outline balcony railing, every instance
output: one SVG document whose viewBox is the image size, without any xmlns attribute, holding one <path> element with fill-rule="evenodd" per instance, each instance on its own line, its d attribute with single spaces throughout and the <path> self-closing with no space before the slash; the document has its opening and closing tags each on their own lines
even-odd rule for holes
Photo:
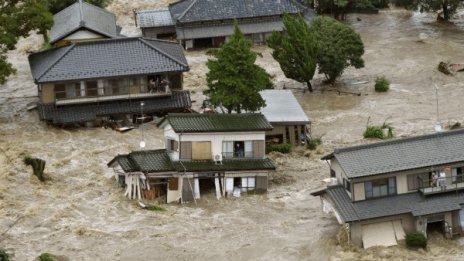
<svg viewBox="0 0 464 261">
<path fill-rule="evenodd" d="M 222 155 L 224 159 L 232 159 L 249 158 L 253 158 L 253 152 L 251 151 L 249 152 L 222 152 Z"/>
<path fill-rule="evenodd" d="M 69 91 L 55 91 L 55 103 L 58 105 L 64 105 L 71 104 L 92 102 L 109 101 L 123 99 L 141 98 L 150 97 L 171 95 L 171 92 L 169 86 L 155 88 L 154 86 L 146 85 L 135 85 L 137 86 L 123 87 L 116 87 L 88 88 L 85 91 L 85 95 L 82 95 L 81 91 L 78 88 L 71 96 Z"/>
<path fill-rule="evenodd" d="M 453 191 L 464 190 L 464 175 L 456 175 L 458 176 L 444 177 L 440 177 L 429 179 L 425 179 L 418 176 L 419 182 L 419 189 L 424 195 L 428 195 L 433 194 Z"/>
</svg>

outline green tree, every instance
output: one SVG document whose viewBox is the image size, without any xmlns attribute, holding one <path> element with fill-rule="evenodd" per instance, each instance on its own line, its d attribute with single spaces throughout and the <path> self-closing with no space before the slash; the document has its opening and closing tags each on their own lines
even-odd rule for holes
<svg viewBox="0 0 464 261">
<path fill-rule="evenodd" d="M 283 19 L 285 33 L 277 32 L 275 30 L 267 40 L 268 45 L 273 49 L 272 56 L 279 64 L 286 77 L 293 79 L 299 82 L 306 83 L 309 90 L 311 93 L 313 90 L 310 81 L 313 77 L 316 69 L 316 64 L 317 44 L 315 35 L 310 29 L 303 17 L 299 16 L 295 18 L 285 13 Z"/>
<path fill-rule="evenodd" d="M 48 7 L 51 13 L 55 14 L 78 1 L 79 0 L 49 0 Z M 82 0 L 90 4 L 101 7 L 105 7 L 113 0 Z"/>
<path fill-rule="evenodd" d="M 209 59 L 207 63 L 209 70 L 206 76 L 207 78 L 208 89 L 204 93 L 210 96 L 211 103 L 214 105 L 223 105 L 230 113 L 234 110 L 240 114 L 242 110 L 251 111 L 255 111 L 265 106 L 265 102 L 258 92 L 273 86 L 270 75 L 262 68 L 255 64 L 258 55 L 260 54 L 251 50 L 252 43 L 246 39 L 240 30 L 237 24 L 235 24 L 234 31 L 228 42 L 223 44 L 219 49 L 212 49 L 207 53 L 216 59 Z"/>
<path fill-rule="evenodd" d="M 19 37 L 26 37 L 31 30 L 38 30 L 44 37 L 46 40 L 46 33 L 53 23 L 52 15 L 48 11 L 46 7 L 46 0 L 2 0 L 0 6 L 0 84 L 4 84 L 9 76 L 15 73 L 15 70 L 11 64 L 7 62 L 6 51 L 14 49 Z"/>
<path fill-rule="evenodd" d="M 447 21 L 451 18 L 452 15 L 456 13 L 457 8 L 462 4 L 461 0 L 413 0 L 410 4 L 406 6 L 415 10 L 420 10 L 420 12 L 422 12 L 437 11 L 442 10 L 443 14 L 443 19 Z M 407 1 L 406 4 L 408 4 Z"/>
<path fill-rule="evenodd" d="M 343 72 L 346 67 L 351 66 L 358 68 L 364 67 L 364 61 L 361 56 L 364 54 L 364 46 L 360 37 L 352 28 L 339 22 L 334 19 L 327 17 L 320 16 L 314 18 L 310 26 L 313 32 L 315 33 L 318 44 L 317 59 L 318 68 L 319 73 L 324 73 L 328 83 L 333 83 Z"/>
</svg>

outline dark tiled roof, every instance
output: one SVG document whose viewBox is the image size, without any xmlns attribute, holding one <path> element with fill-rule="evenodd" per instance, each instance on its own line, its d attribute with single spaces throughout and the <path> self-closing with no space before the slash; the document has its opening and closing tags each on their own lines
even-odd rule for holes
<svg viewBox="0 0 464 261">
<path fill-rule="evenodd" d="M 171 14 L 168 9 L 158 9 L 156 10 L 149 10 L 139 11 L 137 12 L 138 26 L 142 28 L 153 27 L 158 27 L 173 26 L 175 23 L 172 18 Z"/>
<path fill-rule="evenodd" d="M 352 202 L 344 188 L 341 186 L 332 186 L 327 188 L 326 193 L 333 203 L 335 208 L 345 222 L 350 222 L 389 216 L 409 213 L 414 216 L 418 216 L 442 213 L 449 211 L 461 210 L 461 204 L 464 204 L 464 194 L 454 192 L 424 197 L 418 192 L 409 193 L 400 195 L 367 200 L 355 202 Z"/>
<path fill-rule="evenodd" d="M 148 173 L 159 172 L 174 171 L 175 169 L 172 164 L 170 159 L 165 149 L 158 150 L 135 151 L 125 155 L 119 155 L 109 162 L 107 166 L 113 166 L 113 164 L 117 162 L 125 172 L 143 172 Z"/>
<path fill-rule="evenodd" d="M 291 14 L 298 13 L 303 13 L 305 9 L 308 9 L 296 1 L 292 0 L 225 0 L 184 0 L 171 4 L 169 7 L 172 17 L 180 23 L 186 23 L 190 22 L 214 20 L 232 19 L 280 15 L 286 12 Z"/>
<path fill-rule="evenodd" d="M 140 112 L 140 100 L 145 101 L 144 112 L 149 113 L 166 113 L 170 111 L 179 111 L 179 112 L 191 107 L 190 95 L 188 91 L 173 91 L 171 96 L 149 98 L 145 98 L 138 100 L 122 100 L 110 102 L 94 103 L 81 104 L 60 106 L 58 107 L 52 104 L 48 105 L 39 105 L 38 108 L 40 118 L 52 122 L 57 125 L 60 125 L 74 123 L 80 123 L 90 121 L 94 121 L 99 116 L 107 116 L 121 114 L 137 113 Z"/>
<path fill-rule="evenodd" d="M 86 28 L 99 34 L 112 38 L 117 37 L 117 32 L 116 19 L 115 15 L 101 8 L 84 2 L 82 7 L 83 17 L 81 18 L 79 5 L 78 1 L 72 5 L 54 15 L 54 24 L 50 31 L 50 44 L 56 42 L 81 28 Z"/>
<path fill-rule="evenodd" d="M 210 171 L 234 171 L 257 170 L 275 170 L 275 167 L 271 160 L 266 158 L 267 159 L 251 159 L 229 160 L 223 160 L 222 164 L 217 164 L 211 161 L 182 161 L 182 164 L 176 162 L 174 163 L 179 172 L 184 171 L 183 166 L 185 166 L 187 172 Z"/>
<path fill-rule="evenodd" d="M 334 153 L 322 158 L 327 159 L 335 157 L 346 174 L 350 178 L 366 176 L 418 168 L 464 161 L 464 130 L 457 130 L 438 133 L 377 143 L 350 147 L 335 150 Z"/>
<path fill-rule="evenodd" d="M 195 133 L 206 132 L 229 132 L 252 131 L 261 131 L 272 130 L 272 127 L 263 115 L 258 113 L 238 114 L 197 114 L 175 113 L 170 113 L 158 124 L 161 125 L 166 121 L 171 125 L 175 132 Z"/>
<path fill-rule="evenodd" d="M 187 62 L 184 55 L 182 46 L 178 43 L 158 40 L 139 38 L 123 38 L 119 39 L 114 39 L 72 43 L 71 45 L 33 54 L 29 56 L 29 61 L 34 80 L 38 83 L 57 82 L 74 80 L 93 79 L 112 77 L 119 77 L 135 75 L 140 75 L 186 71 L 189 69 Z"/>
<path fill-rule="evenodd" d="M 274 170 L 275 166 L 270 159 L 224 160 L 222 164 L 217 164 L 211 161 L 183 161 L 182 164 L 178 162 L 172 162 L 169 157 L 165 149 L 157 150 L 137 151 L 124 155 L 119 155 L 109 162 L 108 166 L 113 166 L 117 162 L 125 172 L 137 172 L 139 171 L 147 173 L 174 171 L 183 172 L 185 166 L 185 171 L 189 172 L 208 171 L 234 171 L 257 170 Z"/>
</svg>

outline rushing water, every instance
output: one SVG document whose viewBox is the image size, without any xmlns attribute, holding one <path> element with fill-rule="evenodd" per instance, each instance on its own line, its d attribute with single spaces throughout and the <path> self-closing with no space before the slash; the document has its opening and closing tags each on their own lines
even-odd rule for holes
<svg viewBox="0 0 464 261">
<path fill-rule="evenodd" d="M 137 148 L 141 133 L 138 129 L 123 134 L 101 128 L 58 129 L 39 122 L 36 113 L 26 111 L 26 104 L 37 100 L 37 91 L 31 78 L 26 55 L 21 50 L 9 53 L 9 58 L 19 71 L 0 90 L 0 246 L 15 254 L 14 260 L 31 260 L 44 251 L 67 256 L 72 260 L 330 260 L 447 260 L 461 260 L 463 256 L 459 240 L 446 240 L 437 235 L 432 238 L 428 251 L 408 251 L 404 247 L 374 248 L 367 251 L 337 245 L 336 237 L 339 227 L 334 218 L 321 213 L 319 199 L 310 196 L 309 192 L 324 186 L 322 179 L 328 176 L 328 166 L 318 159 L 334 147 L 362 142 L 362 132 L 369 118 L 371 123 L 381 123 L 386 119 L 392 123 L 398 136 L 430 132 L 437 120 L 434 83 L 438 86 L 439 114 L 438 120 L 445 125 L 464 119 L 461 98 L 464 94 L 463 73 L 447 77 L 436 70 L 439 61 L 464 62 L 462 23 L 459 19 L 457 25 L 436 23 L 433 16 L 394 9 L 375 15 L 348 15 L 348 21 L 361 35 L 366 47 L 365 55 L 366 67 L 360 70 L 348 69 L 336 85 L 323 87 L 358 93 L 362 96 L 344 95 L 329 91 L 321 92 L 322 75 L 315 76 L 315 93 L 302 92 L 303 85 L 285 78 L 266 47 L 256 47 L 265 56 L 257 61 L 273 75 L 277 88 L 291 88 L 313 122 L 313 135 L 322 137 L 324 144 L 319 150 L 308 155 L 299 150 L 288 156 L 272 155 L 279 169 L 272 176 L 268 195 L 224 199 L 219 202 L 207 195 L 195 205 L 167 205 L 167 212 L 151 212 L 142 210 L 124 198 L 122 190 L 118 188 L 106 163 L 119 153 L 126 153 Z M 186 76 L 185 85 L 198 93 L 203 89 L 206 57 L 203 51 L 193 51 L 186 54 L 192 69 Z M 50 180 L 41 185 L 31 174 L 31 169 L 22 164 L 24 154 L 39 157 L 47 160 L 46 173 Z M 118 14 L 126 32 L 136 32 L 131 25 L 130 12 L 121 13 L 132 1 L 115 0 L 110 8 Z M 151 123 L 144 126 L 148 148 L 163 148 L 162 132 Z M 390 92 L 379 95 L 373 91 L 373 79 L 384 74 L 392 83 Z M 32 45 L 38 40 L 33 37 L 22 41 L 22 46 Z M 153 1 L 138 1 L 146 5 Z"/>
</svg>

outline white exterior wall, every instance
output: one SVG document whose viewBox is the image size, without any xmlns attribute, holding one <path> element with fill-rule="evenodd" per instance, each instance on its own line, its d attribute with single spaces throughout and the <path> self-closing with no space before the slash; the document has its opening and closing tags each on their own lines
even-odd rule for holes
<svg viewBox="0 0 464 261">
<path fill-rule="evenodd" d="M 64 40 L 79 40 L 84 39 L 82 40 L 90 39 L 103 38 L 102 35 L 86 30 L 80 30 L 66 37 Z"/>
<path fill-rule="evenodd" d="M 164 133 L 165 139 L 173 139 L 180 142 L 189 141 L 195 142 L 206 141 L 211 141 L 211 148 L 212 158 L 216 155 L 222 155 L 223 141 L 240 141 L 265 140 L 265 131 L 251 132 L 232 132 L 192 133 L 187 133 L 179 134 L 175 132 L 172 128 L 170 124 L 166 124 L 164 128 Z M 170 152 L 171 159 L 175 161 L 179 159 L 179 152 Z M 214 160 L 213 158 L 210 160 Z"/>
</svg>

